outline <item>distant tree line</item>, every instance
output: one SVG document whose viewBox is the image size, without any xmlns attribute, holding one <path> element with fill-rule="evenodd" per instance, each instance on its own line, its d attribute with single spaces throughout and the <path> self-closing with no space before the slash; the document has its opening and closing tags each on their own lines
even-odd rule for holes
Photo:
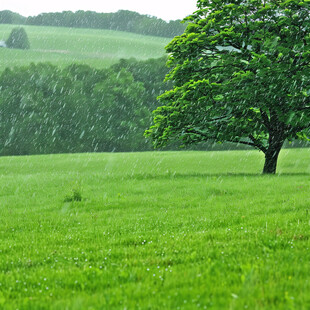
<svg viewBox="0 0 310 310">
<path fill-rule="evenodd" d="M 121 10 L 115 13 L 99 13 L 91 11 L 79 11 L 75 12 L 67 11 L 56 13 L 44 13 L 27 18 L 7 10 L 5 11 L 0 11 L 0 23 L 5 24 L 23 24 L 28 25 L 51 26 L 61 27 L 84 28 L 106 29 L 113 30 L 131 32 L 146 35 L 165 37 L 173 37 L 182 34 L 184 31 L 186 26 L 179 21 L 181 20 L 171 21 L 167 22 L 159 18 L 147 15 L 142 15 L 135 12 L 125 10 Z"/>
<path fill-rule="evenodd" d="M 26 23 L 26 20 L 27 18 L 20 15 L 20 14 L 7 10 L 2 10 L 4 11 L 0 11 L 0 24 L 16 24 L 21 25 Z"/>
<path fill-rule="evenodd" d="M 156 95 L 163 92 L 168 88 L 162 82 L 167 72 L 165 65 L 166 59 L 160 58 L 140 62 L 133 59 L 121 61 L 108 69 L 98 70 L 85 65 L 74 64 L 62 69 L 49 64 L 33 64 L 29 66 L 5 70 L 0 77 L 0 155 L 18 155 L 33 154 L 79 152 L 142 151 L 152 149 L 151 145 L 143 136 L 144 130 L 150 125 L 152 112 L 156 106 Z"/>
</svg>

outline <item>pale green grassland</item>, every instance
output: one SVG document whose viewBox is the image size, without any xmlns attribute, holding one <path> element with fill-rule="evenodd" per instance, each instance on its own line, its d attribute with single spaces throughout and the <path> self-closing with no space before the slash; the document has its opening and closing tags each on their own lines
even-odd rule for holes
<svg viewBox="0 0 310 310">
<path fill-rule="evenodd" d="M 239 309 L 310 309 L 310 149 L 292 149 L 281 151 L 277 176 L 264 176 L 260 174 L 263 162 L 262 154 L 255 151 L 200 152 L 169 152 L 56 155 L 0 158 L 0 309 Z M 82 201 L 69 201 L 73 190 L 82 195 Z"/>
<path fill-rule="evenodd" d="M 105 68 L 116 62 L 121 58 L 129 58 L 133 57 L 139 60 L 162 57 L 165 53 L 165 47 L 172 39 L 140 35 L 126 32 L 90 29 L 63 28 L 59 27 L 24 26 L 31 45 L 31 50 L 24 50 L 0 48 L 0 71 L 7 67 L 24 66 L 31 63 L 46 62 L 61 66 L 65 66 L 74 63 L 78 63 L 87 64 L 99 68 Z M 2 25 L 0 27 L 0 40 L 7 40 L 12 29 L 18 26 L 12 25 Z"/>
</svg>

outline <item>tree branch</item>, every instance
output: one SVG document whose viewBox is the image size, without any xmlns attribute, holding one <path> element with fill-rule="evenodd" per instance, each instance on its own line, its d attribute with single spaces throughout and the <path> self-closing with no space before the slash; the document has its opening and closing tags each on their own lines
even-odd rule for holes
<svg viewBox="0 0 310 310">
<path fill-rule="evenodd" d="M 310 106 L 305 106 L 307 107 L 302 107 L 296 110 L 298 111 L 309 110 L 310 108 Z"/>
<path fill-rule="evenodd" d="M 261 109 L 260 110 L 260 111 L 262 118 L 264 124 L 267 129 L 270 130 L 270 121 L 267 113 Z"/>
<path fill-rule="evenodd" d="M 251 146 L 254 147 L 258 147 L 257 145 L 251 142 L 245 141 L 231 140 L 225 140 L 225 141 L 234 143 L 238 143 Z"/>
<path fill-rule="evenodd" d="M 249 137 L 252 141 L 255 147 L 259 148 L 262 152 L 266 153 L 267 149 L 261 144 L 259 140 L 258 140 L 251 134 L 250 133 Z"/>
<path fill-rule="evenodd" d="M 248 141 L 244 141 L 228 139 L 225 139 L 225 141 L 233 143 L 238 143 L 250 146 L 257 148 L 263 152 L 266 153 L 267 149 L 259 143 L 260 142 L 251 135 L 249 135 L 249 137 L 252 141 L 253 142 Z M 190 133 L 194 133 L 202 136 L 206 138 L 206 140 L 217 140 L 217 137 L 215 136 L 209 136 L 206 134 L 198 130 L 192 129 L 187 129 L 187 132 Z"/>
</svg>

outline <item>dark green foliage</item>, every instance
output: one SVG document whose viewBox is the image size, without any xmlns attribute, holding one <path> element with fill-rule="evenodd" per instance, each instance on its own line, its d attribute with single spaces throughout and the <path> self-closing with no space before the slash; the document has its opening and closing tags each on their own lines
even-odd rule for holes
<svg viewBox="0 0 310 310">
<path fill-rule="evenodd" d="M 151 144 L 143 138 L 143 132 L 151 123 L 151 112 L 154 108 L 156 95 L 162 91 L 163 80 L 166 72 L 164 59 L 156 59 L 143 62 L 133 60 L 121 62 L 110 69 L 100 70 L 84 65 L 72 65 L 62 70 L 54 66 L 46 64 L 40 64 L 22 68 L 6 69 L 0 77 L 0 155 L 16 155 L 29 154 L 108 151 L 134 151 L 151 150 Z"/>
<path fill-rule="evenodd" d="M 29 39 L 28 38 L 27 34 L 24 28 L 14 28 L 11 33 L 7 41 L 6 42 L 7 47 L 17 49 L 29 49 L 30 47 Z"/>
<path fill-rule="evenodd" d="M 161 96 L 160 100 L 163 105 L 156 110 L 154 120 L 155 124 L 145 133 L 153 139 L 155 147 L 160 147 L 177 140 L 185 145 L 208 141 L 224 142 L 228 141 L 252 146 L 262 151 L 265 155 L 264 173 L 275 173 L 278 156 L 285 140 L 304 139 L 309 141 L 310 131 L 310 79 L 310 39 L 309 35 L 310 23 L 310 1 L 285 0 L 256 1 L 205 1 L 199 0 L 198 4 L 199 10 L 187 19 L 189 24 L 184 34 L 175 38 L 167 47 L 170 58 L 171 73 L 167 77 L 175 82 L 174 88 Z"/>
<path fill-rule="evenodd" d="M 0 11 L 0 23 L 9 24 L 20 24 L 46 26 L 48 26 L 82 28 L 105 29 L 131 32 L 140 34 L 164 37 L 173 37 L 180 34 L 184 31 L 186 26 L 178 20 L 168 22 L 153 16 L 138 14 L 140 13 L 125 10 L 121 10 L 115 13 L 99 13 L 91 11 L 82 11 L 82 10 L 75 12 L 67 11 L 55 13 L 43 13 L 36 16 L 31 16 L 27 18 L 7 10 L 5 11 Z"/>
<path fill-rule="evenodd" d="M 74 13 L 70 11 L 66 11 L 57 13 L 43 13 L 37 16 L 28 17 L 25 24 L 32 25 L 40 25 L 49 26 L 66 27 L 85 28 L 106 29 L 131 32 L 140 34 L 167 37 L 172 37 L 180 34 L 184 31 L 185 27 L 179 20 L 167 22 L 161 19 L 154 17 L 140 14 L 135 12 L 125 10 L 121 10 L 115 13 L 99 13 L 91 11 L 78 11 Z"/>
<path fill-rule="evenodd" d="M 3 10 L 5 11 L 0 11 L 0 24 L 24 24 L 26 20 L 26 17 L 24 17 L 16 13 L 12 12 L 8 10 Z"/>
<path fill-rule="evenodd" d="M 156 97 L 166 91 L 171 87 L 172 83 L 163 83 L 163 78 L 168 74 L 169 70 L 166 66 L 167 57 L 163 57 L 158 59 L 150 59 L 143 61 L 138 61 L 135 59 L 122 59 L 116 64 L 112 66 L 112 70 L 116 72 L 120 71 L 123 68 L 132 73 L 135 80 L 143 83 L 145 90 L 145 94 L 146 98 L 145 103 L 149 109 L 153 110 L 157 107 L 158 103 Z"/>
</svg>

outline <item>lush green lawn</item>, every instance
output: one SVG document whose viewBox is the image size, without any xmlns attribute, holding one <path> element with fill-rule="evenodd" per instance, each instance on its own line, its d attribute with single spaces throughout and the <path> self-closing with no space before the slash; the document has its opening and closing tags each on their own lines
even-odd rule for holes
<svg viewBox="0 0 310 310">
<path fill-rule="evenodd" d="M 204 152 L 174 152 L 62 155 L 0 158 L 0 309 L 247 309 L 310 309 L 310 149 L 282 150 L 277 176 L 261 176 L 262 155 L 254 151 Z M 73 190 L 82 196 L 82 201 L 69 201 Z"/>
<path fill-rule="evenodd" d="M 48 62 L 62 66 L 68 65 L 74 62 L 86 64 L 99 68 L 107 67 L 116 62 L 121 58 L 129 58 L 133 57 L 141 60 L 160 57 L 165 54 L 164 46 L 172 39 L 132 34 L 134 33 L 104 30 L 67 28 L 55 27 L 23 26 L 29 38 L 31 50 L 23 50 L 0 48 L 0 71 L 7 67 L 22 66 L 26 65 L 32 62 Z M 2 25 L 0 27 L 0 40 L 6 40 L 15 25 Z"/>
</svg>

